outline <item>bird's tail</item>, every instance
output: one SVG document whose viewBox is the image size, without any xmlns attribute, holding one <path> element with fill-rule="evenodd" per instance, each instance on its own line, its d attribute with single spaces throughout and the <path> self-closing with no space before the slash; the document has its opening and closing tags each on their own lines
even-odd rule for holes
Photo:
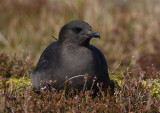
<svg viewBox="0 0 160 113">
<path fill-rule="evenodd" d="M 34 87 L 34 88 L 39 89 L 40 85 L 40 83 L 36 72 L 35 71 L 31 71 L 30 73 L 30 77 L 32 84 Z"/>
</svg>

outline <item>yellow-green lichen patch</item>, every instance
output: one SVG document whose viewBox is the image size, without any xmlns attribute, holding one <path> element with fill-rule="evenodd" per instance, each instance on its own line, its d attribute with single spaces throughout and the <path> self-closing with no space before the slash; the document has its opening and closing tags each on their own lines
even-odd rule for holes
<svg viewBox="0 0 160 113">
<path fill-rule="evenodd" d="M 160 97 L 160 79 L 156 79 L 152 80 L 145 80 L 147 81 L 143 80 L 142 79 L 142 83 L 146 88 L 148 88 L 146 87 L 151 88 L 151 92 L 153 95 L 158 97 L 159 99 Z"/>
</svg>

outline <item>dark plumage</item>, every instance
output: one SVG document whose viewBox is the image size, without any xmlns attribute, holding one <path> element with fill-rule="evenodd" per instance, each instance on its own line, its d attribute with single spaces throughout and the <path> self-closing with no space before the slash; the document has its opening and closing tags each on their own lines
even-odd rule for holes
<svg viewBox="0 0 160 113">
<path fill-rule="evenodd" d="M 93 78 L 96 76 L 97 77 L 97 81 L 102 82 L 103 82 L 104 86 L 104 88 L 107 88 L 110 83 L 107 64 L 104 55 L 94 46 L 89 44 L 91 38 L 96 37 L 96 38 L 100 38 L 100 37 L 99 33 L 95 32 L 93 32 L 91 26 L 87 23 L 82 21 L 76 20 L 75 20 L 63 26 L 60 31 L 58 40 L 50 44 L 43 52 L 40 58 L 36 67 L 35 71 L 31 73 L 31 80 L 33 85 L 36 89 L 40 89 L 41 87 L 40 82 L 41 80 L 45 82 L 49 83 L 50 80 L 54 81 L 55 80 L 57 81 L 55 87 L 55 88 L 60 89 L 64 88 L 64 83 L 67 75 L 70 81 L 72 81 L 72 87 L 76 88 L 80 90 L 83 89 L 84 83 L 84 75 L 87 73 L 89 76 L 87 80 L 87 88 L 90 89 L 93 82 Z M 96 85 L 94 87 L 96 90 Z"/>
</svg>

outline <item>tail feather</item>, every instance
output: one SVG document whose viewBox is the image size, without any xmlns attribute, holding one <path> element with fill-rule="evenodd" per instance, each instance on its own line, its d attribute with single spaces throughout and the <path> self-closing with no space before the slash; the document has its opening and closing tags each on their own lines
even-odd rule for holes
<svg viewBox="0 0 160 113">
<path fill-rule="evenodd" d="M 37 73 L 33 71 L 31 71 L 31 72 L 30 76 L 31 74 L 30 78 L 32 83 L 34 87 L 34 88 L 39 89 L 40 89 L 40 81 L 38 79 Z"/>
</svg>

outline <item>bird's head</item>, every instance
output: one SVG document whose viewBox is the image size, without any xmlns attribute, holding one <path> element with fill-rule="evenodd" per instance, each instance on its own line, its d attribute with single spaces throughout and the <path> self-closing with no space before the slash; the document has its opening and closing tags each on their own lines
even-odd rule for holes
<svg viewBox="0 0 160 113">
<path fill-rule="evenodd" d="M 67 24 L 62 27 L 59 34 L 59 40 L 60 44 L 66 44 L 70 43 L 75 44 L 81 46 L 87 46 L 89 43 L 91 38 L 95 37 L 96 38 L 100 38 L 100 34 L 96 32 L 92 31 L 92 30 L 91 26 L 87 23 L 79 20 L 74 20 Z"/>
</svg>

